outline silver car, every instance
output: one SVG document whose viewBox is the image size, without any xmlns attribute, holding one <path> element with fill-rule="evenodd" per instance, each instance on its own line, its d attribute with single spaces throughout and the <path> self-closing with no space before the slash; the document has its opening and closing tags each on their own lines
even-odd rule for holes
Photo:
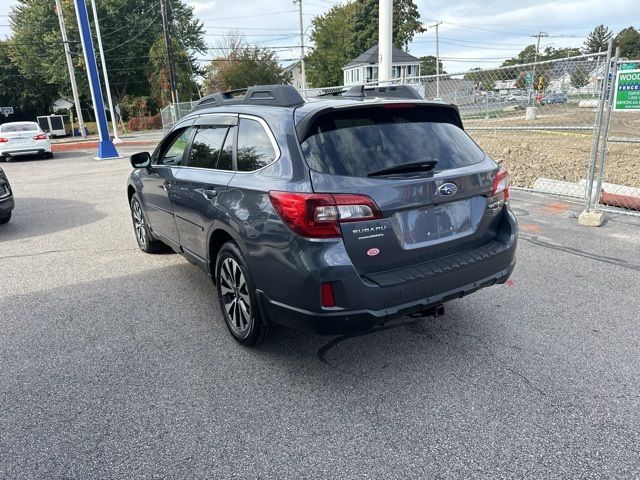
<svg viewBox="0 0 640 480">
<path fill-rule="evenodd" d="M 48 158 L 53 158 L 49 135 L 44 132 L 36 122 L 10 122 L 0 125 L 0 162 L 21 155 L 42 155 Z"/>
</svg>

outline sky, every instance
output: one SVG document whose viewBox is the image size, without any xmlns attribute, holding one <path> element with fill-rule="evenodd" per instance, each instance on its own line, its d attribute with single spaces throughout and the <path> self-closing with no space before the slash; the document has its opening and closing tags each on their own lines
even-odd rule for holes
<svg viewBox="0 0 640 480">
<path fill-rule="evenodd" d="M 450 73 L 463 72 L 474 67 L 491 67 L 501 64 L 503 60 L 514 56 L 528 45 L 537 41 L 530 36 L 542 31 L 550 35 L 541 40 L 541 49 L 550 46 L 557 48 L 582 46 L 588 33 L 598 24 L 604 24 L 615 32 L 631 25 L 640 27 L 635 0 L 571 0 L 563 1 L 529 0 L 525 3 L 512 0 L 459 1 L 445 0 L 414 0 L 418 6 L 423 23 L 428 26 L 440 20 L 440 53 L 446 71 Z M 205 25 L 207 32 L 206 42 L 211 46 L 228 30 L 243 32 L 248 42 L 275 49 L 283 66 L 296 60 L 300 56 L 299 21 L 297 6 L 290 0 L 186 0 L 194 8 L 195 14 Z M 429 28 L 427 32 L 417 35 L 407 50 L 415 56 L 436 55 L 435 29 Z M 340 2 L 336 0 L 303 0 L 304 28 L 308 36 L 313 16 L 321 15 Z M 0 39 L 10 35 L 7 14 L 14 0 L 0 0 Z"/>
</svg>

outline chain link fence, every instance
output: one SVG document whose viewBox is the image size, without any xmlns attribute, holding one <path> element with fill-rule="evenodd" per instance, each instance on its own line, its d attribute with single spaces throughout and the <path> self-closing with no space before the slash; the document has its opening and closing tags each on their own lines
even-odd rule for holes
<svg viewBox="0 0 640 480">
<path fill-rule="evenodd" d="M 175 124 L 178 121 L 189 113 L 197 103 L 197 101 L 192 101 L 188 102 L 183 102 L 175 104 L 171 104 L 161 110 L 161 116 L 163 128 L 165 132 L 169 131 Z"/>
<path fill-rule="evenodd" d="M 454 104 L 458 106 L 467 131 L 490 156 L 509 169 L 513 186 L 517 188 L 585 200 L 587 210 L 621 208 L 628 212 L 640 212 L 640 110 L 620 112 L 612 110 L 611 94 L 618 63 L 606 52 L 525 64 L 396 80 L 389 83 L 411 85 L 427 100 Z M 168 106 L 161 111 L 163 128 L 168 131 L 181 118 L 191 111 L 197 102 L 185 102 Z M 306 98 L 345 91 L 349 85 L 302 90 L 301 94 Z"/>
</svg>

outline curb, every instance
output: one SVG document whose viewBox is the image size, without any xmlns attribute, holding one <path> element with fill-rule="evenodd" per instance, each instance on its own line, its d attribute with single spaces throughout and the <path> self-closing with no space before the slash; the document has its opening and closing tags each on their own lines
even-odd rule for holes
<svg viewBox="0 0 640 480">
<path fill-rule="evenodd" d="M 99 144 L 99 141 L 86 141 L 82 142 L 65 143 L 57 144 L 52 144 L 52 152 L 59 152 L 80 151 L 88 149 L 97 148 Z M 139 141 L 125 141 L 116 145 L 116 149 L 120 146 L 137 146 L 156 145 L 160 142 L 156 141 L 147 140 L 145 141 L 141 140 Z"/>
</svg>

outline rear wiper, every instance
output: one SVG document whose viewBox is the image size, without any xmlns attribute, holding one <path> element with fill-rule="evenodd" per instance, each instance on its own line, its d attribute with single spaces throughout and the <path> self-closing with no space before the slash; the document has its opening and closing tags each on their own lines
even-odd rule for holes
<svg viewBox="0 0 640 480">
<path fill-rule="evenodd" d="M 432 171 L 436 166 L 438 162 L 437 160 L 431 160 L 427 161 L 424 161 L 404 164 L 393 167 L 383 169 L 372 172 L 367 175 L 369 177 L 414 172 L 423 171 Z"/>
</svg>

